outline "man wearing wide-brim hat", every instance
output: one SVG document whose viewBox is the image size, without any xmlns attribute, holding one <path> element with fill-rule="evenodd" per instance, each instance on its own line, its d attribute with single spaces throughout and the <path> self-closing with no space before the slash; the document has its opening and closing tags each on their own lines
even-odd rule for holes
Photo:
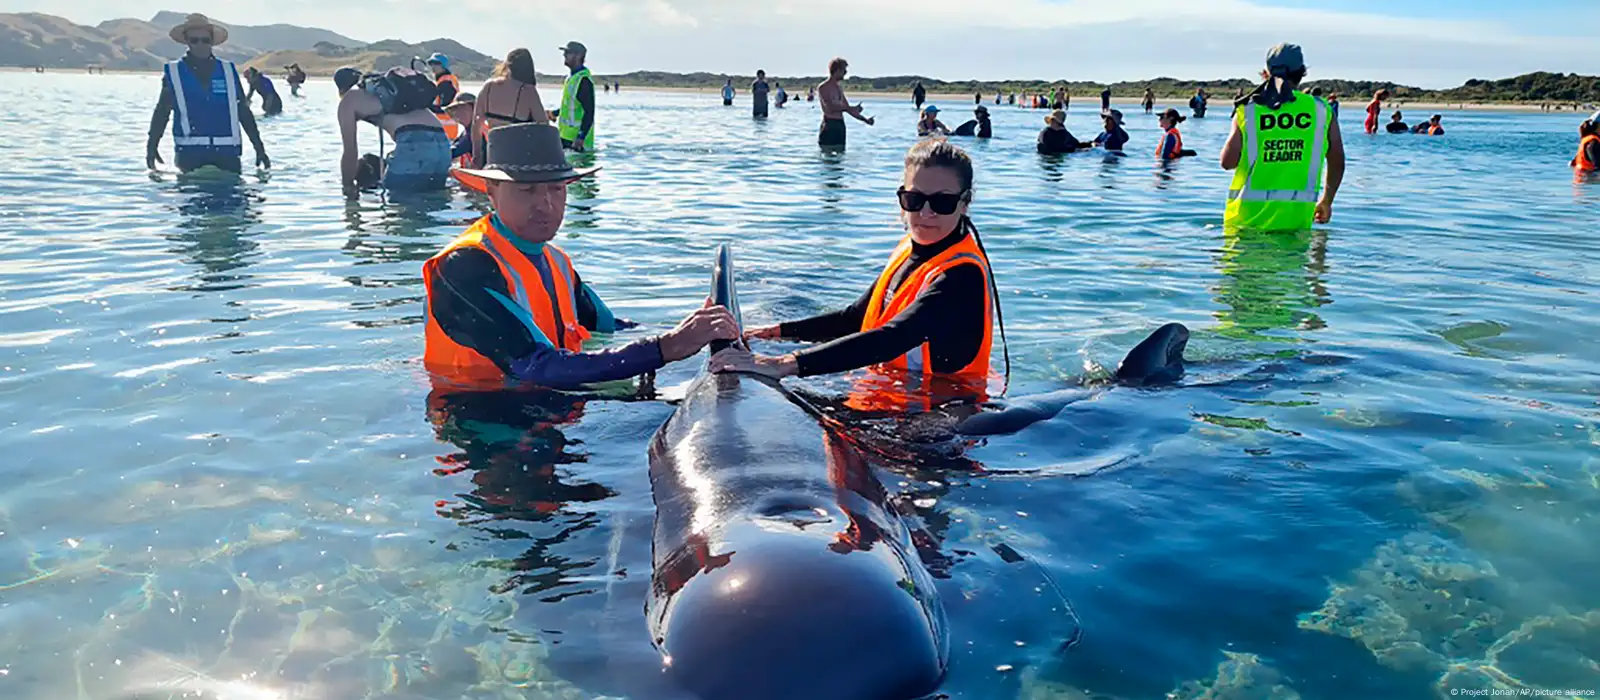
<svg viewBox="0 0 1600 700">
<path fill-rule="evenodd" d="M 228 30 L 200 14 L 192 14 L 168 33 L 172 39 L 189 47 L 184 57 L 164 66 L 162 92 L 151 119 L 146 156 L 147 167 L 153 170 L 160 161 L 159 144 L 168 122 L 172 121 L 175 164 L 184 173 L 209 165 L 232 172 L 241 171 L 242 135 L 248 136 L 256 154 L 256 164 L 264 168 L 271 167 L 251 111 L 248 97 L 234 64 L 214 57 L 214 47 L 227 42 Z"/>
<path fill-rule="evenodd" d="M 609 333 L 633 325 L 616 318 L 592 288 L 583 282 L 567 254 L 551 242 L 563 223 L 568 184 L 592 174 L 597 168 L 575 169 L 567 162 L 558 130 L 547 124 L 518 124 L 494 128 L 487 137 L 488 162 L 481 168 L 461 171 L 487 180 L 493 214 L 481 219 L 422 267 L 426 291 L 424 364 L 437 380 L 462 390 L 494 390 L 519 381 L 557 389 L 628 378 L 654 371 L 666 363 L 693 356 L 711 341 L 737 338 L 737 325 L 728 309 L 708 304 L 692 313 L 671 332 L 614 349 L 585 352 L 583 346 L 593 333 Z"/>
</svg>

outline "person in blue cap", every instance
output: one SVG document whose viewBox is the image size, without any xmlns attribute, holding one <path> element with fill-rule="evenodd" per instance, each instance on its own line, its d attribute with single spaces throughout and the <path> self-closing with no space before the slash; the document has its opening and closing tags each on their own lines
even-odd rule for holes
<svg viewBox="0 0 1600 700">
<path fill-rule="evenodd" d="M 450 64 L 450 58 L 446 55 L 435 52 L 425 61 L 431 72 L 438 91 L 434 106 L 441 109 L 445 106 L 453 103 L 460 92 L 460 81 L 451 71 Z"/>
<path fill-rule="evenodd" d="M 935 105 L 928 105 L 923 110 L 917 126 L 918 136 L 925 137 L 951 134 L 950 130 L 937 117 L 939 110 Z"/>
</svg>

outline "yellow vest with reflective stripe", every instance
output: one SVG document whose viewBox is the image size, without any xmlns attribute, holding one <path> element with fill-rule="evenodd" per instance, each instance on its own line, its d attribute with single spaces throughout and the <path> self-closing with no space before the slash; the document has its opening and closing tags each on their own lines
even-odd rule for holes
<svg viewBox="0 0 1600 700">
<path fill-rule="evenodd" d="M 591 73 L 586 67 L 570 75 L 565 83 L 559 117 L 559 125 L 560 137 L 565 141 L 575 141 L 579 135 L 585 116 L 578 98 L 579 89 L 583 80 L 590 79 Z M 585 150 L 592 150 L 594 146 L 594 129 L 591 128 L 583 143 Z"/>
<path fill-rule="evenodd" d="M 1274 110 L 1252 102 L 1236 113 L 1236 125 L 1244 136 L 1243 160 L 1236 169 L 1225 214 L 1225 226 L 1256 230 L 1302 230 L 1311 228 L 1322 183 L 1322 173 L 1332 112 L 1322 99 L 1296 91 L 1294 100 Z"/>
</svg>

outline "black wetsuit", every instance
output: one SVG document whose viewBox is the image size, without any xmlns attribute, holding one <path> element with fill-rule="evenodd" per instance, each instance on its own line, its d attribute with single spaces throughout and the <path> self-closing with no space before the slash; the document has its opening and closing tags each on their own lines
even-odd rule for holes
<svg viewBox="0 0 1600 700">
<path fill-rule="evenodd" d="M 1392 121 L 1387 124 L 1386 129 L 1387 133 L 1396 134 L 1408 133 L 1410 131 L 1410 127 L 1403 122 L 1396 122 Z"/>
<path fill-rule="evenodd" d="M 632 377 L 660 368 L 664 364 L 658 340 L 652 338 L 618 348 L 574 353 L 538 342 L 525 326 L 494 294 L 511 297 L 504 278 L 492 254 L 477 248 L 458 248 L 440 260 L 428 294 L 428 311 L 452 340 L 483 355 L 509 376 L 548 387 L 563 388 Z M 610 328 L 602 328 L 610 315 L 587 293 L 577 294 L 574 311 L 581 326 L 592 331 L 609 332 Z M 617 318 L 614 323 L 617 330 L 635 325 Z M 574 270 L 574 284 L 583 289 L 578 273 Z M 551 338 L 559 346 L 561 338 Z"/>
<path fill-rule="evenodd" d="M 848 307 L 811 318 L 780 324 L 780 335 L 786 339 L 825 343 L 796 353 L 799 376 L 810 376 L 843 372 L 892 360 L 927 342 L 929 346 L 933 372 L 957 372 L 975 359 L 986 334 L 985 321 L 986 281 L 982 270 L 974 265 L 959 265 L 937 276 L 908 308 L 876 330 L 860 331 L 871 298 L 872 288 Z M 906 263 L 892 276 L 888 297 L 899 288 L 908 274 L 925 262 L 972 234 L 964 231 L 929 247 L 912 242 L 912 252 Z"/>
<path fill-rule="evenodd" d="M 435 79 L 439 103 L 440 107 L 447 106 L 454 102 L 458 94 L 456 85 L 449 81 L 445 81 L 443 78 L 452 74 L 448 71 Z"/>
<path fill-rule="evenodd" d="M 1082 142 L 1078 141 L 1067 129 L 1056 130 L 1047 127 L 1039 133 L 1036 146 L 1037 152 L 1041 154 L 1060 154 L 1073 152 L 1083 147 Z"/>
</svg>

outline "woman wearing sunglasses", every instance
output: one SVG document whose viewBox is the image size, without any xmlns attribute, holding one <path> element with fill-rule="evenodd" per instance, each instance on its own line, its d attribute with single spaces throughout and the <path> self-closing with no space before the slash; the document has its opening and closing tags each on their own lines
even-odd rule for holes
<svg viewBox="0 0 1600 700">
<path fill-rule="evenodd" d="M 968 386 L 981 386 L 989 377 L 993 314 L 997 311 L 990 266 L 977 231 L 967 215 L 972 193 L 973 163 L 964 151 L 940 139 L 919 143 L 908 152 L 898 198 L 907 232 L 874 284 L 849 307 L 818 316 L 748 331 L 745 338 L 778 339 L 822 343 L 792 354 L 772 357 L 732 347 L 711 358 L 713 371 L 749 371 L 776 377 L 826 375 L 880 364 L 896 368 L 916 376 L 955 379 Z"/>
</svg>

